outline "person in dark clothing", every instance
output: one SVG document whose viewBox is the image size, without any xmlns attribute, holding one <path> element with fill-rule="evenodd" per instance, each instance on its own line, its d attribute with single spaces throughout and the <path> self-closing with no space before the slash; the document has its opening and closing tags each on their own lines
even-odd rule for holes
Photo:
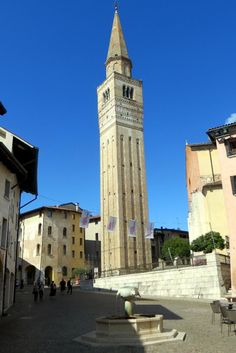
<svg viewBox="0 0 236 353">
<path fill-rule="evenodd" d="M 53 280 L 50 285 L 50 291 L 49 296 L 55 296 L 56 294 L 56 285 Z"/>
<path fill-rule="evenodd" d="M 44 287 L 43 282 L 41 282 L 38 284 L 39 298 L 41 301 L 43 299 L 44 291 Z"/>
<path fill-rule="evenodd" d="M 68 293 L 72 294 L 72 283 L 70 278 L 67 282 L 67 294 L 70 294 Z"/>
<path fill-rule="evenodd" d="M 34 297 L 34 299 L 35 303 L 38 299 L 38 293 L 39 295 L 38 291 L 38 287 L 36 281 L 34 284 L 32 293 Z"/>
<path fill-rule="evenodd" d="M 60 282 L 60 289 L 61 293 L 65 293 L 64 292 L 66 288 L 66 283 L 64 279 L 63 278 Z"/>
</svg>

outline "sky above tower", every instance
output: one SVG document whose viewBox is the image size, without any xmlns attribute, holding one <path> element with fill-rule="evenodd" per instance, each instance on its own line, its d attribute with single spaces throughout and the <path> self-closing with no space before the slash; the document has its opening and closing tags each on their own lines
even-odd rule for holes
<svg viewBox="0 0 236 353">
<path fill-rule="evenodd" d="M 21 137 L 39 148 L 38 199 L 23 211 L 45 205 L 54 205 L 72 201 L 95 214 L 100 213 L 99 150 L 99 137 L 96 88 L 105 80 L 105 65 L 114 14 L 114 1 L 42 0 L 38 2 L 30 0 L 11 0 L 0 3 L 1 20 L 0 25 L 0 98 L 9 113 L 0 118 L 0 125 Z M 228 117 L 235 117 L 236 108 L 235 97 L 236 54 L 235 39 L 235 22 L 236 2 L 232 0 L 200 0 L 196 1 L 178 0 L 162 0 L 130 1 L 119 0 L 119 15 L 130 58 L 133 64 L 133 78 L 143 80 L 144 90 L 144 134 L 149 214 L 156 227 L 180 228 L 187 229 L 187 198 L 185 172 L 185 143 L 207 142 L 206 130 L 224 124 Z M 28 201 L 32 196 L 24 195 L 22 202 Z"/>
</svg>

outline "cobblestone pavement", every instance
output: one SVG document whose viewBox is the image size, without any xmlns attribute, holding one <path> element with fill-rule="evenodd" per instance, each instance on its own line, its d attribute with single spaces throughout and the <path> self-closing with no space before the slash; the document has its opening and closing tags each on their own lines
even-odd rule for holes
<svg viewBox="0 0 236 353">
<path fill-rule="evenodd" d="M 57 293 L 56 297 L 49 297 L 46 289 L 44 300 L 34 304 L 30 287 L 17 292 L 16 303 L 10 310 L 7 316 L 0 319 L 0 353 L 79 353 L 122 353 L 147 353 L 219 353 L 234 352 L 236 347 L 236 336 L 233 331 L 228 338 L 227 327 L 223 327 L 223 336 L 220 332 L 219 318 L 216 318 L 216 323 L 212 326 L 211 319 L 211 311 L 209 303 L 197 300 L 187 300 L 159 298 L 153 303 L 148 305 L 144 302 L 140 305 L 135 305 L 134 312 L 147 314 L 151 313 L 164 315 L 164 328 L 175 329 L 186 332 L 186 341 L 176 343 L 172 342 L 160 344 L 154 347 L 139 348 L 129 347 L 101 347 L 97 348 L 79 344 L 72 339 L 95 329 L 95 317 L 118 314 L 122 309 L 117 305 L 115 295 L 111 293 L 84 292 L 77 288 L 73 288 L 73 294 L 69 295 Z"/>
</svg>

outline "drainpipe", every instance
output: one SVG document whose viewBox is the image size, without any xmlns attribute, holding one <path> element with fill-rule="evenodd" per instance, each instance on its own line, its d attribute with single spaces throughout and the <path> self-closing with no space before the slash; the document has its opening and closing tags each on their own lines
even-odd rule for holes
<svg viewBox="0 0 236 353">
<path fill-rule="evenodd" d="M 34 198 L 34 199 L 31 200 L 23 205 L 19 207 L 18 214 L 18 221 L 17 232 L 16 247 L 15 252 L 16 250 L 15 257 L 16 261 L 15 262 L 15 281 L 14 290 L 13 303 L 15 303 L 16 295 L 16 285 L 17 267 L 18 249 L 19 236 L 20 228 L 20 210 L 37 199 L 38 195 L 36 194 Z M 20 192 L 19 202 L 21 202 L 21 195 L 22 193 Z"/>
<path fill-rule="evenodd" d="M 6 238 L 5 250 L 4 263 L 4 271 L 2 289 L 2 301 L 1 312 L 1 316 L 5 316 L 8 315 L 4 312 L 5 300 L 6 284 L 6 280 L 7 262 L 8 245 L 9 227 L 9 212 L 10 208 L 9 206 L 8 213 L 7 225 Z"/>
<path fill-rule="evenodd" d="M 211 167 L 212 177 L 213 182 L 215 182 L 215 178 L 213 166 L 212 157 L 211 152 L 214 150 L 210 149 L 209 150 L 209 154 Z"/>
</svg>

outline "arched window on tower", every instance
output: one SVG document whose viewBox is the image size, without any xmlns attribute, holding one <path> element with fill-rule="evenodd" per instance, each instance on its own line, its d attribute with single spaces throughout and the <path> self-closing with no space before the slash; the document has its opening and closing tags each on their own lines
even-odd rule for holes
<svg viewBox="0 0 236 353">
<path fill-rule="evenodd" d="M 126 95 L 126 87 L 127 86 L 123 85 L 123 97 L 127 96 Z"/>
<path fill-rule="evenodd" d="M 126 90 L 126 97 L 129 98 L 130 90 L 130 89 L 127 85 Z"/>
<path fill-rule="evenodd" d="M 123 97 L 130 99 L 133 99 L 134 95 L 134 88 L 129 86 L 123 85 L 122 88 Z"/>
<path fill-rule="evenodd" d="M 133 99 L 133 88 L 131 86 L 130 91 L 130 99 Z"/>
</svg>

